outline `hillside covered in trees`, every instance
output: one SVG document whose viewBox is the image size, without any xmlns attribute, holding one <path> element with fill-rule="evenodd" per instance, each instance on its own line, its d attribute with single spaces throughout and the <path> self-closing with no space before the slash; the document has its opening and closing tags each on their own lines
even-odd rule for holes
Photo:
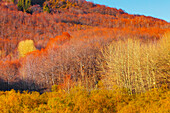
<svg viewBox="0 0 170 113">
<path fill-rule="evenodd" d="M 112 8 L 83 0 L 0 0 L 0 91 L 0 100 L 11 103 L 13 99 L 11 95 L 15 95 L 15 101 L 18 105 L 6 104 L 0 103 L 0 112 L 39 112 L 43 111 L 54 112 L 113 112 L 127 112 L 127 110 L 132 110 L 129 112 L 147 112 L 156 108 L 160 110 L 167 107 L 164 112 L 170 111 L 168 107 L 170 104 L 169 98 L 170 74 L 170 23 L 163 20 L 142 15 L 131 15 L 120 9 Z M 156 96 L 149 100 L 153 94 Z M 30 105 L 28 101 L 35 104 Z M 19 90 L 19 93 L 13 90 Z M 76 102 L 75 98 L 79 98 Z M 31 93 L 31 91 L 37 91 Z M 83 104 L 90 103 L 87 105 Z"/>
</svg>

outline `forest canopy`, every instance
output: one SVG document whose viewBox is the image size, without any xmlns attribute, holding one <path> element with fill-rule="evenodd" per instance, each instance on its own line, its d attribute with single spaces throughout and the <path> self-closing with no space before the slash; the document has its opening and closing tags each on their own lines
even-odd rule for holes
<svg viewBox="0 0 170 113">
<path fill-rule="evenodd" d="M 142 15 L 131 15 L 120 9 L 112 8 L 83 0 L 0 0 L 0 89 L 0 112 L 87 112 L 143 112 L 148 112 L 158 110 L 162 112 L 169 112 L 170 98 L 169 88 L 170 84 L 170 50 L 170 23 L 160 19 Z"/>
</svg>

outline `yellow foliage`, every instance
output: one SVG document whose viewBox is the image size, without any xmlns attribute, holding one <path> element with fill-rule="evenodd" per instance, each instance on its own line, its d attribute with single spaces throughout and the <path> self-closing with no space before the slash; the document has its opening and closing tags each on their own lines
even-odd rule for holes
<svg viewBox="0 0 170 113">
<path fill-rule="evenodd" d="M 110 89 L 115 85 L 129 89 L 129 93 L 136 92 L 142 92 L 154 87 L 159 86 L 161 82 L 165 83 L 169 83 L 168 81 L 170 73 L 169 66 L 170 68 L 170 50 L 169 52 L 170 44 L 170 35 L 165 35 L 161 40 L 153 42 L 148 43 L 144 43 L 140 42 L 142 41 L 129 39 L 125 41 L 112 42 L 111 44 L 102 49 L 102 57 L 98 60 L 104 60 L 99 65 L 99 67 L 102 73 L 103 73 L 102 80 L 106 88 Z"/>
<path fill-rule="evenodd" d="M 103 50 L 103 56 L 105 60 L 103 64 L 103 67 L 106 66 L 104 63 L 109 67 L 103 69 L 107 72 L 105 76 L 99 83 L 97 88 L 90 91 L 83 87 L 73 87 L 67 92 L 61 89 L 55 84 L 52 88 L 52 92 L 46 92 L 40 95 L 39 92 L 32 92 L 24 91 L 21 93 L 14 90 L 8 91 L 0 91 L 0 113 L 64 113 L 62 112 L 69 113 L 112 113 L 116 112 L 121 113 L 156 113 L 154 112 L 163 113 L 170 113 L 170 91 L 168 88 L 169 85 L 165 86 L 163 85 L 159 88 L 152 87 L 156 79 L 162 78 L 166 81 L 169 81 L 169 54 L 169 44 L 170 34 L 156 43 L 150 44 L 142 44 L 138 41 L 127 40 L 127 42 L 123 42 L 113 43 Z M 22 57 L 32 50 L 36 50 L 32 40 L 27 40 L 19 43 L 18 50 L 20 53 L 20 57 Z M 129 89 L 139 91 L 146 88 L 151 89 L 140 93 L 133 93 L 129 94 Z M 110 84 L 106 84 L 107 81 Z M 112 89 L 109 88 L 111 85 Z M 105 89 L 105 85 L 107 86 Z"/>
<path fill-rule="evenodd" d="M 35 48 L 33 40 L 24 40 L 26 41 L 21 41 L 18 46 L 19 57 L 23 57 L 28 53 L 36 50 L 36 48 Z"/>
<path fill-rule="evenodd" d="M 127 91 L 119 89 L 120 88 L 115 88 L 115 90 L 97 89 L 89 92 L 85 88 L 81 87 L 75 87 L 71 89 L 69 93 L 67 91 L 67 94 L 64 90 L 60 90 L 53 92 L 47 92 L 40 95 L 38 92 L 33 92 L 29 93 L 26 91 L 21 93 L 13 90 L 4 92 L 2 90 L 0 93 L 0 113 L 9 113 L 7 112 L 16 113 L 45 113 L 43 112 L 52 113 L 64 113 L 62 112 L 69 113 L 111 113 L 115 112 L 122 113 L 133 113 L 140 112 L 138 113 L 163 112 L 168 113 L 170 110 L 169 105 L 170 107 L 170 91 L 167 87 L 163 87 L 158 89 L 155 88 L 151 90 L 144 93 L 138 94 L 129 95 Z"/>
</svg>

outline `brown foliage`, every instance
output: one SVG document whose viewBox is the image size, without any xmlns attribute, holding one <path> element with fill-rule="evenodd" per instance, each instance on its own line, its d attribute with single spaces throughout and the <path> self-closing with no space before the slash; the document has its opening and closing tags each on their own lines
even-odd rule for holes
<svg viewBox="0 0 170 113">
<path fill-rule="evenodd" d="M 0 89 L 7 89 L 5 90 L 9 89 L 17 87 L 18 86 L 12 86 L 12 84 L 15 84 L 19 79 L 18 80 L 19 74 L 18 68 L 21 66 L 19 61 L 18 60 L 16 61 L 12 61 L 0 62 L 0 79 L 3 80 L 4 83 L 6 83 L 6 85 L 4 84 L 3 83 Z"/>
</svg>

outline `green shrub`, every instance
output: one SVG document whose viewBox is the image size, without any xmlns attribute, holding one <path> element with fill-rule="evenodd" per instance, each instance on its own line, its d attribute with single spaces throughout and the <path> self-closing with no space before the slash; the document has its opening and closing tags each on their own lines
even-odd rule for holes
<svg viewBox="0 0 170 113">
<path fill-rule="evenodd" d="M 43 11 L 46 12 L 50 13 L 50 9 L 48 5 L 45 3 L 44 3 L 43 7 Z"/>
<path fill-rule="evenodd" d="M 30 12 L 28 8 L 31 6 L 31 0 L 19 0 L 17 6 L 18 6 L 18 10 L 26 12 Z"/>
</svg>

